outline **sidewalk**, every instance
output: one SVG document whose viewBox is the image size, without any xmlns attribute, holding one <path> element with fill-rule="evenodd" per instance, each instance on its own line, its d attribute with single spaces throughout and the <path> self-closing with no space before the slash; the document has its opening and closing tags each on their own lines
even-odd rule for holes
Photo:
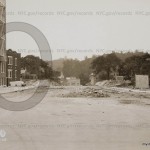
<svg viewBox="0 0 150 150">
<path fill-rule="evenodd" d="M 0 94 L 3 94 L 15 92 L 19 91 L 26 90 L 34 88 L 36 88 L 36 86 L 27 86 L 23 87 L 0 87 Z"/>
<path fill-rule="evenodd" d="M 45 86 L 46 85 L 47 86 L 48 85 L 46 80 L 42 80 L 44 81 L 38 82 L 40 81 L 37 81 L 33 83 L 30 85 L 28 85 L 24 87 L 10 87 L 12 86 L 6 87 L 0 87 L 0 94 L 4 94 L 9 93 L 20 91 L 31 89 L 37 88 L 38 86 Z M 40 85 L 38 84 L 40 83 Z"/>
</svg>

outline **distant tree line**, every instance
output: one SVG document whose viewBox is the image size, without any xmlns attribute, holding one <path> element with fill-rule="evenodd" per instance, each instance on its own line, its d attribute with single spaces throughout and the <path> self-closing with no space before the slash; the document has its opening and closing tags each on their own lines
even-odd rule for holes
<svg viewBox="0 0 150 150">
<path fill-rule="evenodd" d="M 100 56 L 94 59 L 92 63 L 92 68 L 94 72 L 98 75 L 99 75 L 99 79 L 107 79 L 107 80 L 111 79 L 110 73 L 111 74 L 112 72 L 116 73 L 121 76 L 124 76 L 125 80 L 132 80 L 135 76 L 136 75 L 150 75 L 150 54 L 146 53 L 143 53 L 139 55 L 136 55 L 136 52 L 135 55 L 128 57 L 124 60 L 122 60 L 118 57 L 116 53 L 111 53 L 111 54 Z"/>
<path fill-rule="evenodd" d="M 105 54 L 100 56 L 94 56 L 90 58 L 85 57 L 85 59 L 81 61 L 80 61 L 76 59 L 75 60 L 71 59 L 65 59 L 63 62 L 63 66 L 62 71 L 65 77 L 75 77 L 80 78 L 82 86 L 83 85 L 85 85 L 90 82 L 90 75 L 91 73 L 95 73 L 99 81 L 100 80 L 105 80 L 114 79 L 114 75 L 116 74 L 124 77 L 125 80 L 131 80 L 134 78 L 135 74 L 139 75 L 141 74 L 150 76 L 150 54 L 136 51 L 136 52 L 119 53 L 113 52 L 109 54 Z M 28 55 L 28 56 L 21 58 L 21 68 L 25 69 L 31 74 L 36 74 L 39 79 L 47 79 L 54 80 L 59 83 L 59 79 L 60 73 L 61 72 L 53 70 L 51 65 L 47 62 L 39 58 L 32 55 Z"/>
<path fill-rule="evenodd" d="M 100 80 L 105 80 L 114 79 L 114 75 L 116 74 L 117 75 L 124 76 L 124 79 L 127 80 L 131 80 L 134 78 L 135 74 L 143 74 L 150 75 L 150 54 L 142 52 L 134 51 L 136 52 L 132 52 L 122 53 L 124 52 L 119 53 L 113 52 L 109 54 L 105 54 L 100 56 L 94 56 L 91 58 L 87 58 L 86 56 L 85 60 L 81 61 L 77 60 L 78 59 L 72 60 L 74 59 L 68 59 L 64 61 L 62 70 L 64 74 L 65 77 L 73 76 L 79 78 L 80 78 L 81 82 L 82 85 L 86 85 L 89 81 L 89 77 L 92 72 L 95 73 L 99 81 Z"/>
</svg>

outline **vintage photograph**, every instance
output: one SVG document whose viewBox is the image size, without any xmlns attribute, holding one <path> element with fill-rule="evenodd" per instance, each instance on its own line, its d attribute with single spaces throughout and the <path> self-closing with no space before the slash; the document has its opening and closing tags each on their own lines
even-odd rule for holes
<svg viewBox="0 0 150 150">
<path fill-rule="evenodd" d="M 150 149 L 150 49 L 150 1 L 146 0 L 59 0 L 0 0 L 0 150 L 146 150 Z"/>
</svg>

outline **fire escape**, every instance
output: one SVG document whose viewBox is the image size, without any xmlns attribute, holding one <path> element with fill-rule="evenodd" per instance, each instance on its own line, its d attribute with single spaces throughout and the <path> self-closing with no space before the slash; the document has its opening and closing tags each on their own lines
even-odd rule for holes
<svg viewBox="0 0 150 150">
<path fill-rule="evenodd" d="M 7 61 L 6 60 L 6 50 L 5 52 L 6 47 L 5 43 L 7 42 L 5 42 L 6 34 L 5 36 L 6 31 L 5 33 L 6 29 L 6 12 L 5 1 L 4 0 L 0 0 L 0 63 L 3 62 Z"/>
</svg>

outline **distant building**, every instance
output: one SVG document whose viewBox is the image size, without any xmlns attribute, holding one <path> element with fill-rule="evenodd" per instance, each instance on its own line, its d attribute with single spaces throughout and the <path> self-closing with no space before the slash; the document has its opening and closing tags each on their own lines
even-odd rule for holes
<svg viewBox="0 0 150 150">
<path fill-rule="evenodd" d="M 141 89 L 148 89 L 149 87 L 149 76 L 147 75 L 135 75 L 135 87 Z"/>
<path fill-rule="evenodd" d="M 25 69 L 21 68 L 21 75 L 24 75 L 26 72 L 26 67 Z"/>
<path fill-rule="evenodd" d="M 38 78 L 36 74 L 31 74 L 25 69 L 27 68 L 23 69 L 22 67 L 21 72 L 21 80 L 27 80 L 28 79 L 37 80 Z"/>
<path fill-rule="evenodd" d="M 0 0 L 0 86 L 2 86 L 6 85 L 6 38 L 5 33 L 6 35 L 6 0 Z"/>
<path fill-rule="evenodd" d="M 60 80 L 60 84 L 63 85 L 65 84 L 65 78 L 63 74 L 63 72 L 60 73 L 62 74 L 58 77 Z"/>
<path fill-rule="evenodd" d="M 7 65 L 6 63 L 7 72 L 6 70 L 7 82 L 8 84 L 13 81 L 20 81 L 21 73 L 21 54 L 16 52 L 17 51 L 13 51 L 10 49 L 8 50 L 7 51 Z"/>
<path fill-rule="evenodd" d="M 94 86 L 96 83 L 96 77 L 94 73 L 93 72 L 90 76 L 90 81 L 91 79 L 90 85 Z"/>
<path fill-rule="evenodd" d="M 80 86 L 80 79 L 78 79 L 75 77 L 67 77 L 66 80 L 66 85 L 69 86 Z"/>
<path fill-rule="evenodd" d="M 119 82 L 119 83 L 124 81 L 124 76 L 116 76 L 116 81 Z"/>
<path fill-rule="evenodd" d="M 62 71 L 61 74 L 59 77 L 59 78 L 64 80 L 64 76 Z"/>
</svg>

